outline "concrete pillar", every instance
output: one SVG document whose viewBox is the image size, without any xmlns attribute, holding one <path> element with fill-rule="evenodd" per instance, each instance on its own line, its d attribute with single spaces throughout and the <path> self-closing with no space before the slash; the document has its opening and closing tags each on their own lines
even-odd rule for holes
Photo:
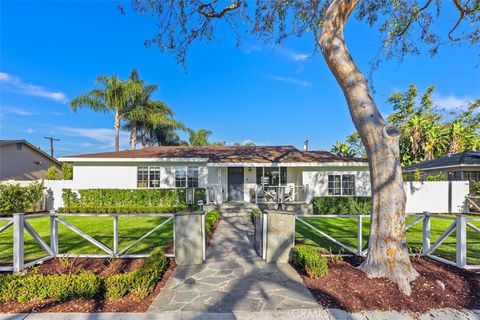
<svg viewBox="0 0 480 320">
<path fill-rule="evenodd" d="M 294 244 L 295 226 L 295 215 L 293 212 L 279 211 L 267 211 L 266 236 L 266 262 L 281 263 L 288 263 L 290 251 Z"/>
<path fill-rule="evenodd" d="M 175 250 L 175 260 L 177 265 L 194 265 L 203 263 L 205 254 L 205 229 L 204 222 L 205 216 L 204 212 L 189 212 L 187 213 L 178 213 L 174 216 Z"/>
</svg>

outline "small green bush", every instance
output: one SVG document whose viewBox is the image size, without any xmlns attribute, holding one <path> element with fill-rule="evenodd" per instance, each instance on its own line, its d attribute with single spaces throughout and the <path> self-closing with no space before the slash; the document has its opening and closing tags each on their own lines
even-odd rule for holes
<svg viewBox="0 0 480 320">
<path fill-rule="evenodd" d="M 291 257 L 291 261 L 293 265 L 297 267 L 302 269 L 308 276 L 314 279 L 317 278 L 322 277 L 328 273 L 327 259 L 322 255 L 323 251 L 322 249 L 304 245 L 297 245 L 292 248 Z"/>
<path fill-rule="evenodd" d="M 154 290 L 155 286 L 161 279 L 163 275 L 168 267 L 169 263 L 168 259 L 165 257 L 164 252 L 160 249 L 155 249 L 151 254 L 143 263 L 139 269 L 135 273 L 133 280 L 133 285 L 132 290 L 138 298 L 143 299 Z"/>
<path fill-rule="evenodd" d="M 371 204 L 371 197 L 358 197 L 348 196 L 336 197 L 330 196 L 332 197 L 315 197 L 312 201 L 314 214 L 368 214 L 372 211 Z"/>
<path fill-rule="evenodd" d="M 55 180 L 59 179 L 59 173 L 58 169 L 54 166 L 50 166 L 52 167 L 48 168 L 45 178 L 45 180 Z"/>
<path fill-rule="evenodd" d="M 69 163 L 63 163 L 62 166 L 62 176 L 64 180 L 73 180 L 73 165 Z"/>
<path fill-rule="evenodd" d="M 215 224 L 220 217 L 220 212 L 217 210 L 213 210 L 206 214 L 205 221 L 205 231 L 207 235 L 212 231 Z"/>
<path fill-rule="evenodd" d="M 28 274 L 23 276 L 17 275 L 1 275 L 0 285 L 0 302 L 16 301 L 21 303 L 25 303 L 34 300 L 39 300 L 53 298 L 62 301 L 77 299 L 92 299 L 100 293 L 102 280 L 94 274 L 83 272 L 83 273 L 63 275 L 58 274 L 52 275 Z"/>
<path fill-rule="evenodd" d="M 126 295 L 133 287 L 133 280 L 136 274 L 135 272 L 131 272 L 123 274 L 118 274 L 108 277 L 105 281 L 105 290 L 106 288 L 105 297 L 107 299 L 120 299 Z"/>
<path fill-rule="evenodd" d="M 0 215 L 5 215 L 20 212 L 35 210 L 35 207 L 42 198 L 45 188 L 42 182 L 35 182 L 23 187 L 18 184 L 0 184 Z"/>
<path fill-rule="evenodd" d="M 161 249 L 155 249 L 148 258 L 146 258 L 138 270 L 128 273 L 111 276 L 105 280 L 105 285 L 106 291 L 104 296 L 108 299 L 120 299 L 130 292 L 134 293 L 138 298 L 143 299 L 153 291 L 156 285 L 161 279 L 169 264 L 168 260 Z"/>
</svg>

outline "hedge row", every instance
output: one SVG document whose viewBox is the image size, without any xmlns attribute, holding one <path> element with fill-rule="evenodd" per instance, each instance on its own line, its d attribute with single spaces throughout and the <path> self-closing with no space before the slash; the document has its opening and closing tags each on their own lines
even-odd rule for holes
<svg viewBox="0 0 480 320">
<path fill-rule="evenodd" d="M 372 211 L 371 201 L 371 197 L 345 197 L 315 197 L 312 201 L 314 214 L 368 214 Z"/>
<path fill-rule="evenodd" d="M 25 186 L 20 186 L 20 184 L 0 184 L 0 216 L 9 215 L 17 212 L 34 211 L 39 202 L 42 198 L 45 187 L 42 182 L 35 182 Z"/>
<path fill-rule="evenodd" d="M 40 300 L 52 298 L 61 301 L 77 299 L 91 299 L 96 297 L 100 297 L 103 293 L 107 299 L 120 299 L 130 292 L 142 300 L 154 290 L 156 284 L 160 281 L 168 266 L 169 262 L 161 249 L 156 249 L 152 253 L 143 263 L 138 270 L 129 273 L 113 275 L 103 280 L 98 276 L 92 273 L 82 272 L 74 274 L 68 274 L 42 275 L 34 273 L 25 275 L 0 274 L 0 303 L 14 301 L 25 303 L 34 300 Z"/>
<path fill-rule="evenodd" d="M 150 207 L 154 206 L 167 207 L 186 207 L 186 189 L 177 189 L 82 189 L 78 190 L 78 194 L 70 189 L 64 189 L 62 197 L 64 202 L 65 207 Z M 205 200 L 205 189 L 195 189 L 195 200 Z"/>
<path fill-rule="evenodd" d="M 70 207 L 62 207 L 57 210 L 61 213 L 96 213 L 100 214 L 105 213 L 173 213 L 185 210 L 185 206 L 136 206 L 123 207 L 117 206 L 72 206 Z"/>
<path fill-rule="evenodd" d="M 299 268 L 305 272 L 308 276 L 314 279 L 317 278 L 322 277 L 328 273 L 327 259 L 322 255 L 323 251 L 322 249 L 304 245 L 297 245 L 292 248 L 291 255 L 291 260 L 293 265 Z"/>
</svg>

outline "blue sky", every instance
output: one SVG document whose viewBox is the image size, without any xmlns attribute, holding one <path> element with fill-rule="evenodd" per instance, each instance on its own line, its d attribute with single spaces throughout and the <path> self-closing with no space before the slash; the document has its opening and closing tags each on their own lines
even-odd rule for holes
<svg viewBox="0 0 480 320">
<path fill-rule="evenodd" d="M 258 144 L 290 144 L 300 147 L 305 139 L 310 139 L 312 149 L 330 149 L 331 145 L 354 130 L 343 95 L 320 54 L 312 57 L 312 39 L 308 37 L 290 40 L 280 47 L 274 48 L 265 46 L 251 39 L 246 39 L 240 48 L 236 47 L 234 39 L 227 39 L 219 44 L 194 44 L 188 56 L 187 72 L 177 65 L 174 57 L 162 53 L 156 48 L 145 48 L 143 44 L 155 31 L 154 21 L 130 12 L 128 3 L 124 3 L 128 13 L 122 16 L 117 9 L 118 1 L 84 2 L 55 1 L 51 2 L 1 1 L 0 39 L 0 139 L 26 139 L 46 151 L 50 146 L 43 136 L 54 136 L 58 139 L 56 156 L 113 150 L 113 115 L 96 113 L 84 109 L 74 113 L 69 110 L 68 100 L 93 88 L 95 76 L 115 74 L 125 79 L 133 68 L 137 68 L 143 80 L 160 86 L 155 98 L 166 102 L 175 112 L 178 119 L 193 129 L 207 128 L 213 131 L 212 140 L 231 142 L 253 141 Z M 478 47 L 442 47 L 439 56 L 432 58 L 427 55 L 408 57 L 401 63 L 394 61 L 384 62 L 374 74 L 375 98 L 383 114 L 388 114 L 392 111 L 385 99 L 396 90 L 405 90 L 411 82 L 423 89 L 429 85 L 436 85 L 435 103 L 450 109 L 480 96 L 480 77 Z M 347 26 L 346 35 L 351 53 L 363 71 L 369 71 L 368 63 L 377 51 L 378 36 L 376 30 L 358 22 L 352 22 Z M 453 23 L 455 19 L 453 8 L 446 6 L 447 11 L 443 21 Z M 121 148 L 128 148 L 127 132 L 121 135 Z"/>
</svg>

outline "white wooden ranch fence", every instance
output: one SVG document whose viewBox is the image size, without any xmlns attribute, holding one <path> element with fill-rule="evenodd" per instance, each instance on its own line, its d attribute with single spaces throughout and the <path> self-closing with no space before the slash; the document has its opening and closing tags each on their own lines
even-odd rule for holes
<svg viewBox="0 0 480 320">
<path fill-rule="evenodd" d="M 415 217 L 417 218 L 406 226 L 407 230 L 422 221 L 422 255 L 447 264 L 456 266 L 460 268 L 475 270 L 480 270 L 480 265 L 467 265 L 467 227 L 475 232 L 480 233 L 480 229 L 471 222 L 480 222 L 480 217 L 469 217 L 459 214 L 455 216 L 424 213 L 421 214 L 408 215 L 408 217 Z M 296 215 L 295 221 L 299 222 L 354 255 L 366 256 L 369 248 L 363 248 L 362 243 L 363 237 L 362 233 L 363 221 L 364 218 L 370 218 L 370 215 Z M 355 248 L 336 239 L 330 235 L 308 222 L 309 219 L 329 219 L 327 218 L 340 219 L 356 219 L 357 223 L 357 247 Z M 456 230 L 456 261 L 454 262 L 435 255 L 434 254 L 438 247 Z M 432 245 L 431 242 L 431 218 L 451 220 L 452 222 L 448 228 L 444 232 Z M 480 258 L 480 251 L 477 256 Z"/>
<path fill-rule="evenodd" d="M 26 215 L 23 213 L 16 213 L 11 217 L 0 217 L 0 221 L 8 222 L 0 228 L 0 234 L 9 228 L 13 226 L 13 265 L 0 266 L 0 271 L 12 271 L 16 272 L 56 257 L 75 257 L 98 258 L 141 258 L 149 256 L 149 254 L 127 254 L 128 250 L 139 243 L 171 221 L 175 223 L 173 218 L 174 214 L 98 214 L 79 213 L 77 214 L 67 213 L 60 213 L 51 210 L 50 214 L 36 214 Z M 113 217 L 113 223 L 112 230 L 113 234 L 113 248 L 109 247 L 63 219 L 63 218 L 72 216 L 81 217 Z M 164 217 L 165 219 L 160 223 L 124 248 L 119 248 L 119 217 L 152 217 L 159 218 Z M 81 237 L 105 252 L 105 254 L 74 254 L 60 253 L 58 248 L 60 240 L 58 230 L 58 223 L 60 223 Z M 26 230 L 32 237 L 45 251 L 46 255 L 33 261 L 25 263 L 24 250 L 24 230 Z M 29 220 L 50 217 L 50 245 L 46 243 L 29 222 Z M 165 253 L 167 257 L 175 257 L 175 232 L 173 232 L 173 253 Z"/>
</svg>

